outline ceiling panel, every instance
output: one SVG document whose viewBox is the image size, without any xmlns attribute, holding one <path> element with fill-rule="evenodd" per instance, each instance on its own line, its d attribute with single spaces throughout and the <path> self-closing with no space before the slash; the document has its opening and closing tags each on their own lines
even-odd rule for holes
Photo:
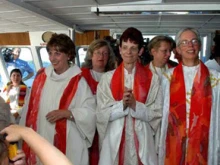
<svg viewBox="0 0 220 165">
<path fill-rule="evenodd" d="M 187 0 L 150 0 L 146 1 L 124 0 L 0 0 L 0 18 L 1 22 L 0 27 L 0 32 L 13 31 L 35 31 L 54 30 L 52 29 L 62 30 L 74 27 L 84 31 L 100 29 L 123 30 L 127 27 L 133 26 L 149 33 L 173 32 L 184 26 L 192 26 L 198 28 L 203 31 L 211 32 L 215 29 L 219 29 L 220 19 L 220 8 L 214 13 L 211 8 L 208 8 L 210 4 L 220 4 L 220 0 L 193 0 L 195 1 Z M 162 10 L 172 8 L 176 13 L 174 5 L 179 3 L 185 10 L 189 4 L 193 7 L 203 4 L 206 9 L 212 12 L 211 14 L 199 14 L 199 12 L 188 15 L 178 14 L 173 15 L 170 13 L 166 13 Z M 97 7 L 109 7 L 111 3 L 116 3 L 116 6 L 123 8 L 113 8 L 113 11 L 117 9 L 117 13 L 105 14 L 96 14 L 95 12 L 91 12 L 91 6 L 96 10 Z M 138 11 L 139 8 L 143 7 L 143 4 L 147 4 L 148 2 L 147 8 L 153 11 Z M 121 9 L 125 9 L 129 7 L 133 10 L 123 14 L 119 14 Z M 157 11 L 158 8 L 163 11 Z M 128 2 L 132 2 L 132 4 L 126 3 Z M 5 28 L 10 25 L 10 28 Z"/>
<path fill-rule="evenodd" d="M 194 1 L 190 0 L 164 0 L 165 3 L 220 3 L 220 1 L 218 0 L 207 0 L 209 1 L 205 0 L 192 0 Z"/>
<path fill-rule="evenodd" d="M 86 13 L 91 13 L 91 7 L 76 7 L 68 6 L 70 7 L 66 6 L 68 7 L 53 8 L 48 8 L 47 11 L 54 14 L 55 15 L 63 15 L 75 13 L 76 14 L 83 13 L 81 14 Z"/>
<path fill-rule="evenodd" d="M 98 4 L 94 1 L 96 0 L 53 0 L 51 1 L 31 1 L 27 2 L 26 0 L 26 2 L 30 4 L 38 7 L 42 9 L 52 8 L 69 7 L 73 6 L 77 7 L 84 6 L 95 6 Z"/>
</svg>

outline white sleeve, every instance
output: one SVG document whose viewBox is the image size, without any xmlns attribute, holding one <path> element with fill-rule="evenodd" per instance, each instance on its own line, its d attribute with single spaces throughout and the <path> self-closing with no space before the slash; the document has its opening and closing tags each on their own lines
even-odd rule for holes
<svg viewBox="0 0 220 165">
<path fill-rule="evenodd" d="M 113 109 L 115 109 L 115 111 L 111 111 L 110 116 L 110 117 L 109 121 L 113 121 L 123 117 L 127 115 L 128 115 L 129 109 L 130 108 L 125 108 L 127 109 L 123 110 L 123 105 L 122 101 L 118 102 L 117 104 L 112 106 Z"/>
<path fill-rule="evenodd" d="M 162 93 L 161 88 L 159 85 L 159 89 L 154 91 L 149 91 L 149 93 L 152 92 L 157 92 L 156 95 L 155 100 L 150 104 L 149 105 L 147 101 L 145 104 L 140 102 L 136 101 L 136 110 L 131 110 L 131 116 L 139 120 L 141 120 L 150 124 L 154 131 L 156 131 L 160 123 L 162 115 Z M 150 96 L 151 98 L 151 95 Z"/>
<path fill-rule="evenodd" d="M 131 111 L 131 116 L 135 118 L 146 122 L 149 121 L 150 116 L 149 115 L 147 112 L 149 111 L 147 107 L 143 104 L 137 101 L 136 102 L 136 110 L 135 112 L 132 108 Z"/>
</svg>

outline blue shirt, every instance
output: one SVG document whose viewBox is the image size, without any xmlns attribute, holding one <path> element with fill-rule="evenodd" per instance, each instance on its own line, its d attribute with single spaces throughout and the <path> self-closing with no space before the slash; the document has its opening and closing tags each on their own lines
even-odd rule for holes
<svg viewBox="0 0 220 165">
<path fill-rule="evenodd" d="M 9 75 L 11 71 L 16 68 L 21 70 L 21 72 L 24 78 L 25 73 L 26 71 L 29 75 L 29 73 L 33 73 L 34 72 L 32 68 L 31 68 L 27 62 L 20 59 L 16 59 L 16 60 L 11 61 L 13 62 L 8 62 L 6 63 L 7 69 L 9 73 Z"/>
</svg>

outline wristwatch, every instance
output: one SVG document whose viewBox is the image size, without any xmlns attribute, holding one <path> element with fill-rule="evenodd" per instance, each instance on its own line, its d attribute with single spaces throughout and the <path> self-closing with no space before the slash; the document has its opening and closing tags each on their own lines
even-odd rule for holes
<svg viewBox="0 0 220 165">
<path fill-rule="evenodd" d="M 69 117 L 70 120 L 73 120 L 74 118 L 71 112 L 71 115 Z"/>
</svg>

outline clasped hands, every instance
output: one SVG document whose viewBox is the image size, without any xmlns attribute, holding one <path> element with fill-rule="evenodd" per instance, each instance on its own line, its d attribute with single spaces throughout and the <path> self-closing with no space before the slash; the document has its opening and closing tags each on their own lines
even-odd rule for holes
<svg viewBox="0 0 220 165">
<path fill-rule="evenodd" d="M 123 107 L 124 110 L 128 107 L 132 108 L 135 112 L 136 102 L 135 98 L 132 92 L 132 89 L 130 89 L 126 87 L 124 88 L 123 101 L 124 109 Z"/>
</svg>

